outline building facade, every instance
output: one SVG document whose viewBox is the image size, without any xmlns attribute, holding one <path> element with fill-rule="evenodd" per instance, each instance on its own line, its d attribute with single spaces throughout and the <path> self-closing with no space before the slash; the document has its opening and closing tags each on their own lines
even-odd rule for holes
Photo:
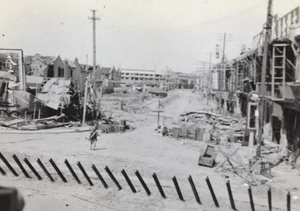
<svg viewBox="0 0 300 211">
<path fill-rule="evenodd" d="M 161 87 L 161 84 L 165 82 L 167 74 L 165 73 L 160 73 L 153 70 L 132 69 L 131 69 L 122 69 L 121 72 L 121 81 L 126 83 L 129 84 L 144 85 L 152 87 Z"/>
<path fill-rule="evenodd" d="M 265 91 L 262 92 L 263 57 L 264 51 L 263 47 L 264 39 L 260 37 L 260 41 L 256 43 L 254 48 L 241 53 L 238 57 L 230 61 L 215 66 L 212 74 L 213 82 L 213 87 L 218 93 L 219 100 L 226 102 L 236 102 L 235 107 L 237 107 L 242 116 L 246 116 L 247 118 L 245 139 L 249 138 L 247 133 L 247 129 L 252 129 L 256 133 L 261 129 L 260 125 L 262 125 L 265 139 L 269 133 L 272 141 L 283 145 L 287 144 L 288 148 L 293 151 L 296 149 L 300 150 L 300 77 L 300 6 L 293 10 L 281 18 L 274 16 L 272 38 L 268 44 L 268 48 L 265 78 Z M 255 92 L 259 97 L 255 103 L 251 98 Z M 260 105 L 264 105 L 262 112 L 260 109 Z M 281 27 L 284 22 L 285 28 Z M 289 17 L 298 17 L 292 19 Z M 253 139 L 256 139 L 256 134 Z"/>
</svg>

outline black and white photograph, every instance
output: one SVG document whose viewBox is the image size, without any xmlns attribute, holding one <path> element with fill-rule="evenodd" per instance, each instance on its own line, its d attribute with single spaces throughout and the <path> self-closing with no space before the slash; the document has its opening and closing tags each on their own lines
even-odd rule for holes
<svg viewBox="0 0 300 211">
<path fill-rule="evenodd" d="M 215 211 L 219 210 L 262 211 L 300 211 L 300 134 L 300 0 L 87 0 L 0 0 L 0 211 Z"/>
</svg>

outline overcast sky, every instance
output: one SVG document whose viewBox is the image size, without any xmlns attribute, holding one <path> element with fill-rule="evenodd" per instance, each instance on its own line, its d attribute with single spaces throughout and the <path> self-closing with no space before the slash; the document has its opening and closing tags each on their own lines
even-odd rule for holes
<svg viewBox="0 0 300 211">
<path fill-rule="evenodd" d="M 92 15 L 91 9 L 97 10 L 96 14 L 100 19 L 96 24 L 97 64 L 104 66 L 114 66 L 124 68 L 156 69 L 160 70 L 170 68 L 175 71 L 191 72 L 203 65 L 199 62 L 209 62 L 211 53 L 213 62 L 219 62 L 215 58 L 216 43 L 223 47 L 223 34 L 227 34 L 228 39 L 225 46 L 225 52 L 228 59 L 237 57 L 244 45 L 251 47 L 252 37 L 261 31 L 266 18 L 268 0 L 137 0 L 31 0 L 0 0 L 1 4 L 0 11 L 0 48 L 14 48 L 23 49 L 25 55 L 33 55 L 37 53 L 49 56 L 61 55 L 62 59 L 67 58 L 73 60 L 77 57 L 80 63 L 85 63 L 88 57 L 88 63 L 92 65 L 93 53 L 92 21 L 87 18 Z M 299 0 L 273 0 L 273 14 L 278 14 L 280 17 L 300 5 Z"/>
</svg>

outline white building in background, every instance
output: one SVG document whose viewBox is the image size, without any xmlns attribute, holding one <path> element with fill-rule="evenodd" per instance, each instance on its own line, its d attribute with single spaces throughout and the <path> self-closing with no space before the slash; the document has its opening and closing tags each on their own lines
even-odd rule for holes
<svg viewBox="0 0 300 211">
<path fill-rule="evenodd" d="M 125 83 L 130 84 L 144 85 L 154 87 L 161 87 L 166 81 L 167 75 L 168 74 L 164 73 L 157 72 L 153 70 L 132 69 L 121 69 L 121 81 Z"/>
</svg>

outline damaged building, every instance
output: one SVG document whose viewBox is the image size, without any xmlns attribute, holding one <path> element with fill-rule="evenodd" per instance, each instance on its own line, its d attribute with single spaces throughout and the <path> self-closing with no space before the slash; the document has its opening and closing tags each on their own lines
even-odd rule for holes
<svg viewBox="0 0 300 211">
<path fill-rule="evenodd" d="M 266 91 L 264 97 L 260 93 L 261 87 L 263 59 L 264 50 L 262 45 L 263 41 L 262 36 L 263 32 L 259 34 L 259 41 L 253 49 L 242 52 L 240 56 L 232 60 L 215 65 L 212 70 L 212 88 L 211 93 L 214 93 L 220 107 L 239 115 L 247 117 L 247 121 L 245 133 L 245 139 L 248 140 L 250 131 L 254 131 L 254 139 L 257 140 L 257 131 L 262 120 L 263 130 L 263 137 L 281 145 L 287 146 L 290 150 L 294 151 L 299 148 L 300 130 L 300 108 L 299 104 L 300 96 L 300 45 L 299 20 L 295 21 L 286 22 L 287 17 L 292 14 L 299 14 L 299 6 L 281 18 L 274 18 L 272 39 L 268 45 L 267 62 L 265 80 Z M 260 103 L 264 99 L 264 117 L 260 117 L 258 112 Z M 280 27 L 283 21 L 287 23 L 287 30 L 283 30 Z M 255 100 L 250 99 L 254 92 L 260 97 Z"/>
<path fill-rule="evenodd" d="M 83 118 L 84 104 L 86 107 L 86 112 L 85 121 L 96 119 L 97 114 L 96 110 L 97 102 L 95 90 L 111 88 L 113 90 L 114 86 L 119 86 L 116 81 L 120 80 L 120 72 L 113 67 L 106 74 L 105 67 L 96 66 L 96 77 L 99 78 L 96 89 L 93 86 L 93 78 L 89 76 L 93 71 L 93 67 L 89 65 L 81 65 L 76 57 L 74 61 L 67 59 L 62 60 L 59 55 L 55 57 L 47 56 L 42 56 L 39 54 L 32 56 L 27 56 L 24 58 L 22 50 L 1 49 L 0 56 L 0 64 L 1 68 L 0 73 L 0 80 L 1 90 L 0 94 L 1 102 L 1 116 L 16 117 L 24 118 L 28 120 L 43 119 L 51 117 L 57 117 L 62 116 L 58 119 L 63 122 L 74 121 L 82 122 Z M 109 83 L 112 79 L 115 83 Z M 85 100 L 85 92 L 87 96 Z M 105 84 L 111 85 L 109 87 Z"/>
</svg>

